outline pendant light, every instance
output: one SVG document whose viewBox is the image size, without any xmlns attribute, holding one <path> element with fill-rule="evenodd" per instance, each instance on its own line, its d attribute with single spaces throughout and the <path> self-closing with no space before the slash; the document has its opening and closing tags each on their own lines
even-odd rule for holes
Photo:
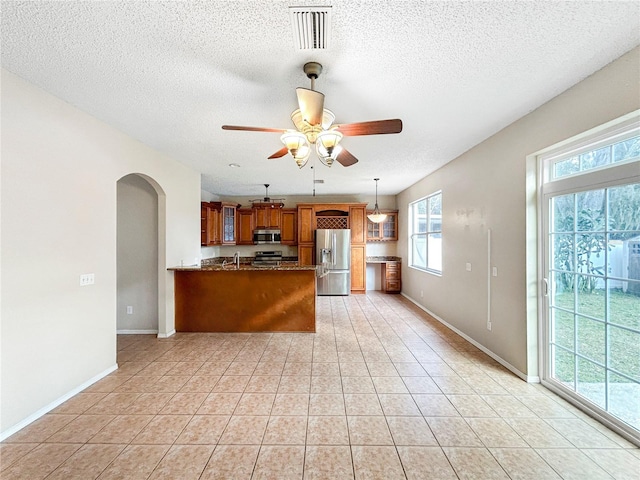
<svg viewBox="0 0 640 480">
<path fill-rule="evenodd" d="M 374 223 L 380 223 L 384 221 L 387 217 L 387 215 L 380 212 L 380 210 L 378 206 L 377 197 L 377 189 L 379 178 L 375 178 L 376 186 L 376 194 L 375 207 L 373 212 L 367 216 L 370 221 Z"/>
</svg>

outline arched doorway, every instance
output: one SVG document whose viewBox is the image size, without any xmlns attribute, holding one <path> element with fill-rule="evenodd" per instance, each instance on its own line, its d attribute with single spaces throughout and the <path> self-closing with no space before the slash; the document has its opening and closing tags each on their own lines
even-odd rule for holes
<svg viewBox="0 0 640 480">
<path fill-rule="evenodd" d="M 152 179 L 140 174 L 129 174 L 117 181 L 117 293 L 116 328 L 118 333 L 128 334 L 140 333 L 166 335 L 165 322 L 162 316 L 165 312 L 164 278 L 160 273 L 165 271 L 164 258 L 164 193 L 159 185 Z"/>
</svg>

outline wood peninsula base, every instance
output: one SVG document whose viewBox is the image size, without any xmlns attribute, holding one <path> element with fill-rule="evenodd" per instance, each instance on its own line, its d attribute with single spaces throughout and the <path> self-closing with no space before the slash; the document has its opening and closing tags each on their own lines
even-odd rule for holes
<svg viewBox="0 0 640 480">
<path fill-rule="evenodd" d="M 241 268 L 236 270 L 214 269 L 174 269 L 175 295 L 175 328 L 177 332 L 315 332 L 316 292 L 316 276 L 315 269 L 304 268 L 294 269 Z"/>
</svg>

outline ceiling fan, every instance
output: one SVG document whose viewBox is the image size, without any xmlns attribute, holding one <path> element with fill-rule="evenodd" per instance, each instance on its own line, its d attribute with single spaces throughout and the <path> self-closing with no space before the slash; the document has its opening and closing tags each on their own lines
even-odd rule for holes
<svg viewBox="0 0 640 480">
<path fill-rule="evenodd" d="M 291 118 L 297 130 L 229 125 L 223 125 L 221 129 L 249 131 L 282 133 L 281 140 L 285 146 L 270 156 L 269 159 L 281 158 L 290 152 L 300 169 L 306 164 L 311 152 L 311 145 L 315 144 L 316 152 L 320 160 L 329 167 L 336 161 L 346 167 L 351 166 L 359 161 L 339 143 L 344 136 L 354 136 L 401 133 L 402 129 L 402 121 L 398 119 L 383 120 L 344 124 L 333 124 L 336 116 L 329 110 L 324 108 L 324 94 L 314 90 L 314 84 L 322 70 L 322 65 L 316 62 L 309 62 L 304 65 L 303 71 L 311 81 L 311 89 L 296 88 L 299 108 L 292 113 Z"/>
</svg>

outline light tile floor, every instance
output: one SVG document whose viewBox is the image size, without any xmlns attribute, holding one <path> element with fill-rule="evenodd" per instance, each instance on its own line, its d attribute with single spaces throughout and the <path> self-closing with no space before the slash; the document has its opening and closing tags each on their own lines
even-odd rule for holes
<svg viewBox="0 0 640 480">
<path fill-rule="evenodd" d="M 118 337 L 119 369 L 0 444 L 1 478 L 6 479 L 285 479 L 542 479 L 640 479 L 640 453 L 637 448 L 542 387 L 523 382 L 473 346 L 400 296 L 373 293 L 363 296 L 318 298 L 317 334 L 179 334 L 167 339 L 136 335 Z"/>
</svg>

